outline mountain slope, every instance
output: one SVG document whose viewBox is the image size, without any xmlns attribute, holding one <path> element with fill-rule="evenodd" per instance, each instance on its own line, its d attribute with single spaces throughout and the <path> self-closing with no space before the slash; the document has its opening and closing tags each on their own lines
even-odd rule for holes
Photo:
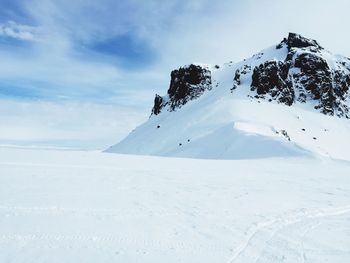
<svg viewBox="0 0 350 263">
<path fill-rule="evenodd" d="M 349 112 L 350 59 L 334 55 L 324 49 L 314 40 L 308 39 L 296 34 L 291 34 L 279 44 L 264 50 L 250 58 L 235 64 L 232 62 L 212 67 L 196 65 L 189 65 L 172 72 L 170 86 L 166 96 L 156 95 L 155 102 L 150 119 L 145 123 L 137 128 L 125 139 L 107 150 L 109 152 L 136 154 L 218 159 L 243 159 L 285 156 L 307 155 L 316 153 L 350 161 L 350 143 L 346 136 L 350 129 Z"/>
</svg>

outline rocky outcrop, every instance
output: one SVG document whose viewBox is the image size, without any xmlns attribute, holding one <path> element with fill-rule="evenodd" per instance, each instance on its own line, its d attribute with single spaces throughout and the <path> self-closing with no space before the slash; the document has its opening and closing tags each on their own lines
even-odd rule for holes
<svg viewBox="0 0 350 263">
<path fill-rule="evenodd" d="M 192 64 L 191 66 L 181 68 L 177 70 L 172 71 L 171 75 L 171 79 L 170 86 L 168 90 L 170 110 L 174 110 L 180 107 L 185 104 L 189 101 L 193 99 L 197 98 L 202 95 L 205 90 L 211 89 L 211 73 L 208 69 L 198 66 Z"/>
<path fill-rule="evenodd" d="M 319 101 L 319 104 L 315 107 L 318 109 L 320 108 L 323 113 L 333 115 L 334 113 L 334 105 L 333 105 L 335 98 L 333 95 L 332 73 L 328 65 L 326 60 L 315 54 L 307 53 L 303 53 L 296 57 L 294 63 L 294 67 L 300 69 L 300 73 L 296 73 L 291 76 L 294 78 L 295 88 L 299 90 L 299 95 L 298 100 L 301 102 L 305 102 L 309 99 Z"/>
<path fill-rule="evenodd" d="M 263 95 L 269 94 L 273 98 L 284 104 L 288 105 L 292 105 L 294 100 L 294 92 L 291 81 L 288 75 L 288 64 L 284 63 L 280 61 L 268 61 L 255 68 L 253 72 L 252 78 L 252 82 L 251 86 L 253 91 L 256 90 L 258 95 Z"/>
<path fill-rule="evenodd" d="M 152 114 L 158 115 L 161 111 L 161 110 L 164 106 L 164 101 L 162 97 L 157 94 L 156 95 L 154 101 L 154 106 L 152 110 Z"/>
<path fill-rule="evenodd" d="M 346 102 L 350 84 L 350 74 L 344 63 L 340 63 L 337 68 L 331 68 L 328 64 L 327 60 L 323 57 L 323 48 L 314 40 L 308 39 L 297 34 L 290 33 L 288 39 L 284 39 L 276 48 L 281 48 L 285 45 L 288 49 L 288 53 L 284 61 L 267 61 L 254 68 L 252 78 L 251 89 L 257 93 L 257 97 L 272 99 L 290 106 L 296 101 L 304 103 L 308 101 L 316 101 L 315 108 L 328 115 L 334 115 L 349 118 L 349 111 Z"/>
<path fill-rule="evenodd" d="M 163 108 L 167 107 L 169 111 L 173 111 L 179 108 L 184 105 L 189 101 L 197 98 L 201 96 L 206 90 L 210 90 L 212 87 L 211 73 L 209 69 L 196 65 L 191 64 L 191 65 L 184 67 L 178 69 L 171 72 L 171 77 L 170 86 L 167 93 L 167 97 L 163 97 L 156 95 L 154 102 L 154 106 L 152 110 L 152 114 L 158 115 L 162 110 Z"/>
<path fill-rule="evenodd" d="M 312 47 L 320 49 L 323 49 L 317 42 L 316 40 L 309 39 L 302 36 L 298 34 L 294 33 L 289 33 L 288 38 L 284 38 L 282 42 L 278 45 L 277 44 L 276 48 L 282 48 L 284 43 L 285 43 L 290 51 L 293 48 L 301 48 Z"/>
</svg>

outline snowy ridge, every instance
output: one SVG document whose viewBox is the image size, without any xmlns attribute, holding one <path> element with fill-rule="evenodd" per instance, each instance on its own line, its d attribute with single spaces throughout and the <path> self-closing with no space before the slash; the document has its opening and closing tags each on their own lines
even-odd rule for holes
<svg viewBox="0 0 350 263">
<path fill-rule="evenodd" d="M 191 65 L 172 71 L 170 85 L 167 96 L 156 95 L 155 102 L 150 119 L 132 132 L 121 142 L 107 149 L 108 152 L 213 159 L 242 159 L 265 158 L 279 156 L 294 156 L 320 154 L 334 158 L 350 160 L 350 143 L 346 136 L 350 129 L 349 112 L 350 60 L 345 57 L 333 55 L 321 47 L 316 41 L 308 39 L 296 34 L 291 33 L 281 43 L 261 51 L 250 58 L 235 64 L 231 62 L 210 67 Z"/>
</svg>

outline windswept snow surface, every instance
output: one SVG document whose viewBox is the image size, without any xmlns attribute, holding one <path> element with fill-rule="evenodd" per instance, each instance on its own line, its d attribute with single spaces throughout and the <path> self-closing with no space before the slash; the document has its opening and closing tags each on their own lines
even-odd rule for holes
<svg viewBox="0 0 350 263">
<path fill-rule="evenodd" d="M 140 262 L 145 263 L 166 262 L 217 263 L 306 262 L 310 263 L 335 262 L 350 262 L 350 162 L 320 157 L 304 156 L 242 160 L 208 160 L 137 156 L 90 152 L 0 148 L 0 262 L 68 262 Z M 270 129 L 238 121 L 229 128 L 253 132 L 257 129 L 268 133 Z"/>
</svg>

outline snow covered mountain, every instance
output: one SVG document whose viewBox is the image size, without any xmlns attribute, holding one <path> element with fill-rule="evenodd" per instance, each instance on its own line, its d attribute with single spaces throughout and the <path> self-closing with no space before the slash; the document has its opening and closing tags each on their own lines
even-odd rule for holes
<svg viewBox="0 0 350 263">
<path fill-rule="evenodd" d="M 290 32 L 288 37 L 279 44 L 266 49 L 238 63 L 231 62 L 221 65 L 210 66 L 206 65 L 188 65 L 172 72 L 170 86 L 165 96 L 156 95 L 151 115 L 148 121 L 135 129 L 121 142 L 109 148 L 107 152 L 135 154 L 217 159 L 247 159 L 280 156 L 294 156 L 320 154 L 340 159 L 350 160 L 350 141 L 347 136 L 350 129 L 349 95 L 350 77 L 350 59 L 339 55 L 334 55 L 322 47 L 315 41 Z"/>
</svg>

